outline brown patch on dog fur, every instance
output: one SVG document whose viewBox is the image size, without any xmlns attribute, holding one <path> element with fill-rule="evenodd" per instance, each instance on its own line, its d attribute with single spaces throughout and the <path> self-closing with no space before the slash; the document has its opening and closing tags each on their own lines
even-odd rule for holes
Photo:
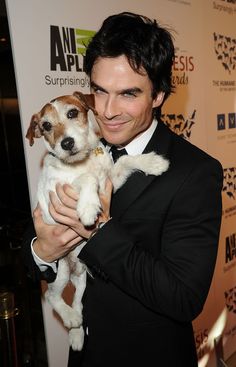
<svg viewBox="0 0 236 367">
<path fill-rule="evenodd" d="M 64 136 L 65 131 L 65 127 L 64 122 L 62 117 L 60 117 L 55 104 L 70 105 L 72 109 L 74 105 L 79 111 L 79 115 L 77 119 L 79 124 L 84 125 L 88 124 L 87 117 L 88 110 L 92 110 L 94 114 L 98 114 L 97 113 L 94 107 L 94 95 L 90 94 L 84 94 L 80 92 L 74 92 L 74 95 L 67 95 L 58 97 L 54 99 L 49 103 L 45 104 L 40 111 L 32 116 L 30 124 L 26 134 L 26 138 L 28 139 L 31 146 L 34 144 L 34 138 L 39 138 L 43 135 L 46 141 L 54 148 L 56 142 L 60 137 Z M 43 127 L 43 123 L 47 121 L 52 124 L 52 130 L 48 131 Z M 65 120 L 67 119 L 65 115 Z"/>
<path fill-rule="evenodd" d="M 56 143 L 59 138 L 64 136 L 65 131 L 65 127 L 64 124 L 60 123 L 56 124 L 58 125 L 54 125 L 52 133 L 54 134 L 44 134 L 45 139 L 47 140 L 52 147 L 53 149 Z"/>
</svg>

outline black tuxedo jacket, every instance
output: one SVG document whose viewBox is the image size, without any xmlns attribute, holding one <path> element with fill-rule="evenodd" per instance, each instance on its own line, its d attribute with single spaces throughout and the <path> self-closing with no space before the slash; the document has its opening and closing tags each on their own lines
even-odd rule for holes
<svg viewBox="0 0 236 367">
<path fill-rule="evenodd" d="M 123 186 L 113 196 L 111 210 L 112 219 L 103 226 L 88 242 L 80 253 L 80 257 L 89 267 L 93 275 L 88 277 L 86 290 L 83 299 L 84 326 L 87 331 L 83 353 L 71 353 L 70 358 L 70 365 L 81 367 L 139 367 L 143 366 L 172 367 L 197 367 L 197 359 L 191 321 L 201 312 L 208 293 L 215 265 L 221 218 L 222 169 L 220 163 L 171 131 L 160 121 L 144 153 L 154 151 L 170 160 L 170 166 L 167 172 L 158 177 L 151 175 L 147 176 L 141 172 L 133 174 Z M 33 273 L 35 268 L 28 256 L 28 262 Z"/>
</svg>

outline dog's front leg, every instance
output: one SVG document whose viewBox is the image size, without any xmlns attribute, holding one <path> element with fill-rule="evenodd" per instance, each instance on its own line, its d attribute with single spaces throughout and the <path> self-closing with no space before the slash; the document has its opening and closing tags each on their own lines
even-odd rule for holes
<svg viewBox="0 0 236 367">
<path fill-rule="evenodd" d="M 127 155 L 120 157 L 113 167 L 111 173 L 111 178 L 114 188 L 114 192 L 118 190 L 125 182 L 132 173 L 136 171 L 141 171 L 147 175 L 152 175 L 159 176 L 167 170 L 169 166 L 169 161 L 163 157 L 153 152 L 149 152 L 151 153 L 136 155 L 138 156 L 127 156 Z"/>
<path fill-rule="evenodd" d="M 73 185 L 79 194 L 79 199 L 77 205 L 77 210 L 79 218 L 85 226 L 90 226 L 94 224 L 101 210 L 101 206 L 99 196 L 98 194 L 99 186 L 97 178 L 93 175 L 88 173 L 82 175 L 77 179 L 73 183 Z"/>
</svg>

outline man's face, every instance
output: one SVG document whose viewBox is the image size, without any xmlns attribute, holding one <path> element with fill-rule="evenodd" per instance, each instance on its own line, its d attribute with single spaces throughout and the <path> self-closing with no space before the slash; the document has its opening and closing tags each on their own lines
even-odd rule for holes
<svg viewBox="0 0 236 367">
<path fill-rule="evenodd" d="M 105 140 L 111 144 L 120 145 L 125 145 L 139 135 L 149 127 L 152 121 L 152 111 L 154 107 L 158 107 L 163 102 L 164 93 L 160 92 L 154 100 L 152 96 L 152 83 L 144 70 L 140 75 L 132 69 L 124 55 L 114 58 L 98 58 L 92 69 L 91 78 L 91 91 L 95 96 L 95 107 L 98 114 L 96 118 Z"/>
</svg>

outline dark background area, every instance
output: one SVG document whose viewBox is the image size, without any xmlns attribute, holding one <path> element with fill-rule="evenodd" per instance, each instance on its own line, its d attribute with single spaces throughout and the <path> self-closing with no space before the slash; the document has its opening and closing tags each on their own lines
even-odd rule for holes
<svg viewBox="0 0 236 367">
<path fill-rule="evenodd" d="M 21 257 L 21 246 L 22 238 L 31 217 L 31 213 L 29 197 L 20 118 L 18 104 L 16 84 L 12 54 L 6 9 L 4 0 L 0 0 L 0 181 L 1 185 L 0 192 L 0 292 L 13 292 L 15 300 L 15 305 L 19 310 L 19 315 L 14 318 L 17 352 L 18 367 L 24 367 L 28 366 L 41 367 L 47 366 L 46 350 L 41 303 L 41 285 L 28 278 Z M 6 351 L 4 346 L 7 341 L 5 331 L 6 321 L 0 318 L 0 367 L 11 367 L 6 361 Z"/>
</svg>

